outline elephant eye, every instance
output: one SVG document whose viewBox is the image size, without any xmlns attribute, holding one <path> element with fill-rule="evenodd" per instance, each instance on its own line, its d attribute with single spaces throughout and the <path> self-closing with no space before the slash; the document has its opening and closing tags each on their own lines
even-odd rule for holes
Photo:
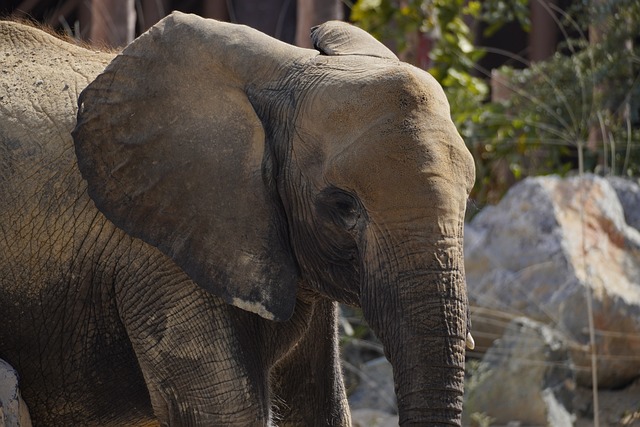
<svg viewBox="0 0 640 427">
<path fill-rule="evenodd" d="M 357 197 L 348 192 L 338 189 L 334 187 L 330 187 L 322 192 L 318 198 L 317 205 L 319 213 L 325 220 L 328 220 L 342 228 L 352 231 L 363 216 L 363 209 Z"/>
</svg>

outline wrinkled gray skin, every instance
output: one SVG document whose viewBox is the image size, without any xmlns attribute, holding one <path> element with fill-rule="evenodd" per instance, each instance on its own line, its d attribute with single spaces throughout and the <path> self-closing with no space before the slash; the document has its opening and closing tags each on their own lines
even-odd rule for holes
<svg viewBox="0 0 640 427">
<path fill-rule="evenodd" d="M 0 265 L 0 356 L 20 371 L 24 398 L 37 425 L 136 425 L 156 416 L 162 425 L 348 425 L 350 421 L 340 370 L 336 334 L 336 301 L 361 306 L 393 366 L 401 425 L 459 425 L 462 404 L 467 305 L 462 253 L 463 212 L 474 175 L 473 162 L 451 121 L 443 91 L 428 74 L 403 63 L 366 33 L 342 23 L 328 23 L 312 32 L 317 51 L 291 47 L 248 28 L 174 13 L 131 44 L 81 93 L 73 146 L 69 133 L 75 125 L 75 97 L 111 59 L 109 55 L 93 53 L 14 24 L 1 24 L 3 69 L 0 78 L 0 170 L 1 260 Z"/>
</svg>

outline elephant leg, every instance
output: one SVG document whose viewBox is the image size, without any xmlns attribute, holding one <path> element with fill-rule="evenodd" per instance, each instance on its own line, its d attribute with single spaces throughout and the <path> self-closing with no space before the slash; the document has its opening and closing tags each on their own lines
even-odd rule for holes
<svg viewBox="0 0 640 427">
<path fill-rule="evenodd" d="M 276 364 L 271 373 L 272 388 L 276 407 L 277 425 L 282 426 L 351 426 L 350 415 L 342 376 L 337 335 L 337 303 L 323 299 L 315 302 L 308 329 L 296 346 Z"/>
<path fill-rule="evenodd" d="M 267 370 L 256 353 L 249 351 L 247 343 L 251 338 L 252 316 L 226 304 L 220 299 L 207 293 L 188 280 L 175 281 L 176 275 L 164 272 L 164 277 L 156 277 L 156 282 L 135 286 L 135 291 L 126 293 L 119 303 L 122 319 L 136 354 L 147 385 L 155 414 L 161 425 L 224 426 L 270 425 L 270 407 L 268 400 Z M 174 283 L 166 283 L 173 279 Z"/>
</svg>

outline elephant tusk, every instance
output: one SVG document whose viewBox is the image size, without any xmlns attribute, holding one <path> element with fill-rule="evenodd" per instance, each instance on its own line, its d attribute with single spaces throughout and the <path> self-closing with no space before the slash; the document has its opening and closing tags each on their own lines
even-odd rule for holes
<svg viewBox="0 0 640 427">
<path fill-rule="evenodd" d="M 470 332 L 468 332 L 466 338 L 466 346 L 469 350 L 473 350 L 475 347 L 475 342 Z"/>
</svg>

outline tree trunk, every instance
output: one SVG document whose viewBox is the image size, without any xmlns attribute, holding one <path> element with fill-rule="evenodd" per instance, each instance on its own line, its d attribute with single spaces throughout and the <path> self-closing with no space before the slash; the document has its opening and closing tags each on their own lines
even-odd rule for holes
<svg viewBox="0 0 640 427">
<path fill-rule="evenodd" d="M 90 9 L 90 29 L 88 38 L 91 43 L 98 46 L 115 47 L 121 47 L 126 45 L 132 41 L 135 37 L 135 29 L 136 19 L 135 4 L 134 0 L 93 0 Z"/>
<path fill-rule="evenodd" d="M 273 37 L 289 43 L 293 44 L 295 40 L 296 7 L 295 0 L 265 0 L 258 2 L 247 0 L 230 0 L 228 12 L 231 22 L 247 25 Z"/>
<path fill-rule="evenodd" d="M 169 4 L 169 0 L 140 0 L 138 10 L 138 20 L 141 32 L 144 32 L 170 12 Z"/>
<path fill-rule="evenodd" d="M 557 5 L 558 0 L 536 0 L 531 2 L 530 6 L 531 14 L 531 30 L 529 34 L 529 60 L 532 62 L 538 62 L 549 58 L 555 53 L 556 49 L 558 28 L 554 18 L 555 13 L 550 7 L 550 5 Z"/>
<path fill-rule="evenodd" d="M 297 0 L 297 16 L 295 44 L 300 47 L 313 48 L 310 37 L 310 32 L 311 28 L 330 20 L 341 20 L 344 18 L 342 1 L 338 0 Z"/>
<path fill-rule="evenodd" d="M 229 21 L 229 13 L 226 0 L 204 0 L 202 6 L 202 16 L 208 18 L 212 18 L 218 20 L 225 21 Z"/>
</svg>

